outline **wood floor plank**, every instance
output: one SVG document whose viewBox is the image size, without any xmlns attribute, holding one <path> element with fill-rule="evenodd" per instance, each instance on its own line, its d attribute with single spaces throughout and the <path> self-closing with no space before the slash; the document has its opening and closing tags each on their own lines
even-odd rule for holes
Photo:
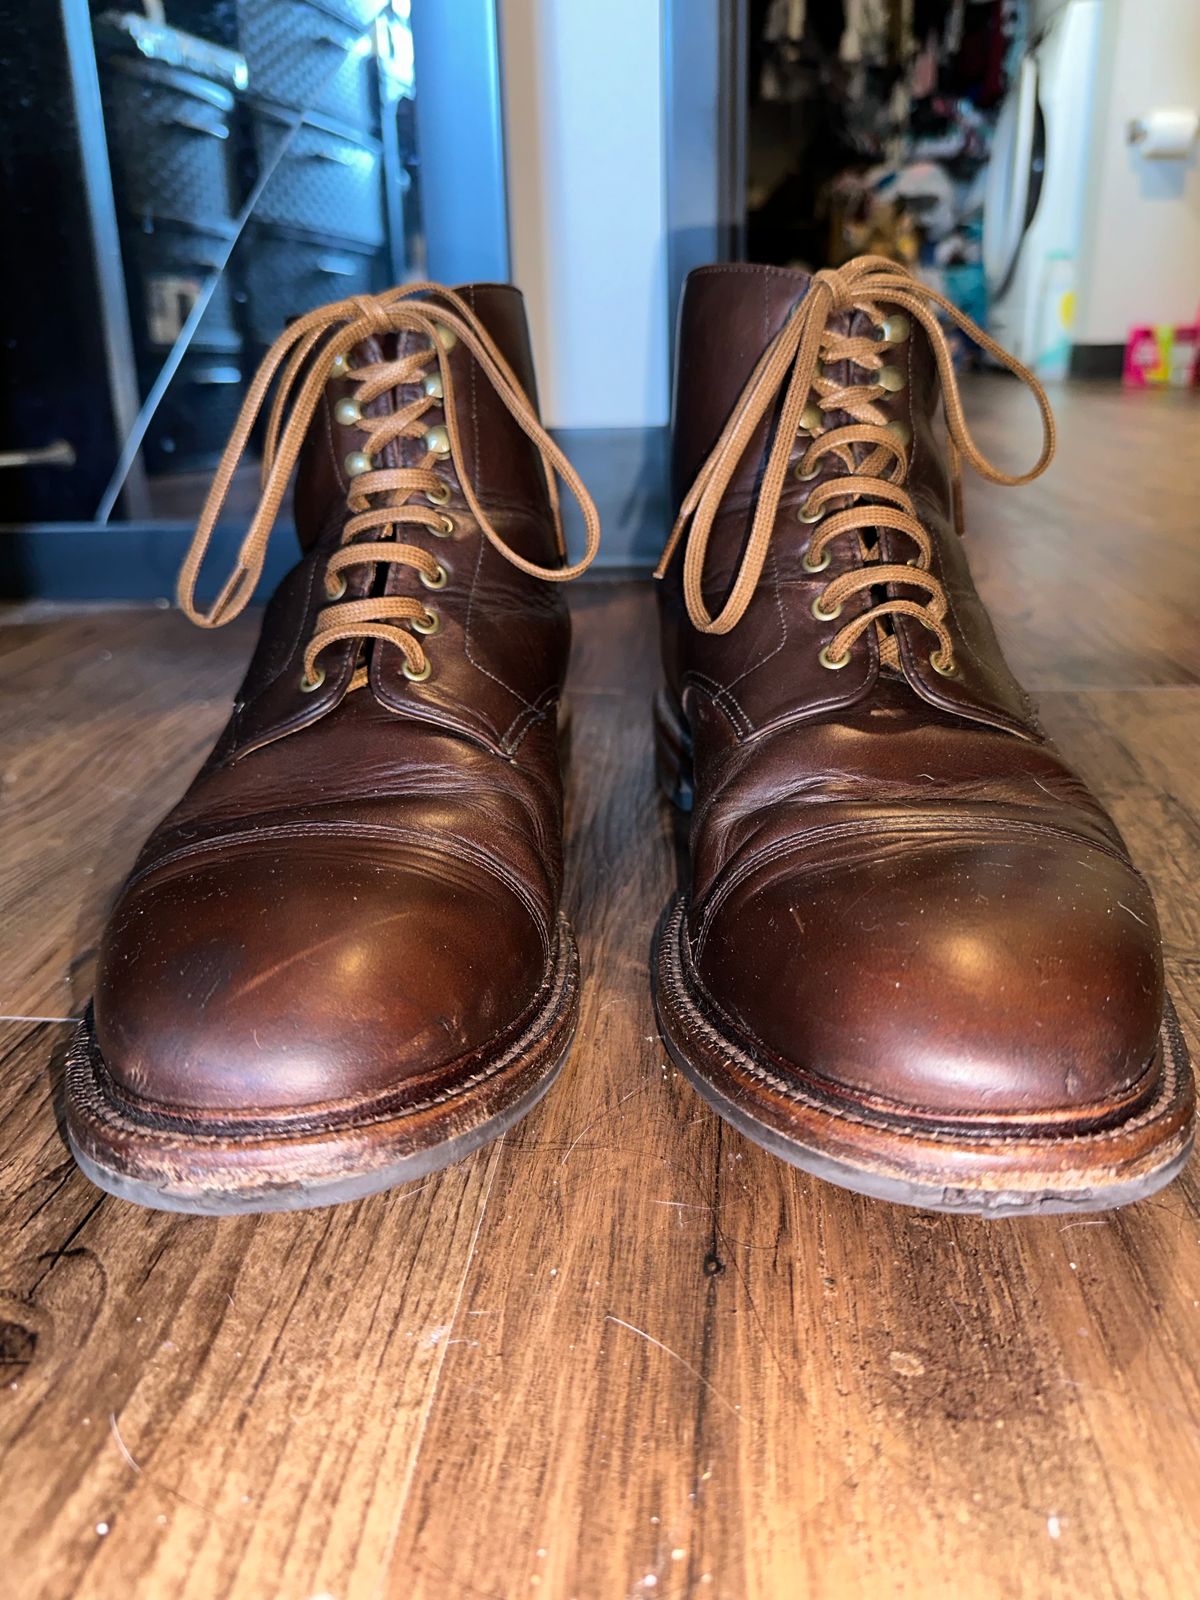
<svg viewBox="0 0 1200 1600">
<path fill-rule="evenodd" d="M 706 1406 L 723 1407 L 736 1427 L 738 1413 L 705 1377 L 713 1273 L 708 1218 L 718 1125 L 666 1067 L 651 1014 L 647 976 L 650 938 L 672 878 L 671 842 L 650 773 L 647 707 L 633 686 L 646 681 L 655 648 L 643 591 L 581 605 L 578 614 L 572 749 L 585 753 L 571 784 L 568 833 L 585 981 L 578 1045 L 557 1091 L 506 1142 L 446 1368 L 445 1401 L 434 1406 L 414 1485 L 412 1513 L 394 1555 L 388 1592 L 413 1595 L 627 1594 L 672 1562 L 705 1476 L 698 1439 Z M 478 1524 L 447 1521 L 447 1505 L 498 1504 L 505 1514 Z"/>
<path fill-rule="evenodd" d="M 1031 485 L 1014 489 L 986 483 L 966 473 L 968 548 L 972 568 L 993 613 L 1003 645 L 1031 690 L 1200 682 L 1200 571 L 1195 534 L 1200 495 L 1186 463 L 1194 457 L 1200 405 L 1196 392 L 1135 392 L 1105 383 L 1058 386 L 1052 396 L 1058 427 L 1058 454 L 1048 473 Z M 964 404 L 980 445 L 1000 466 L 1021 470 L 1037 458 L 1039 431 L 1036 409 L 1021 386 L 1000 375 L 977 375 L 964 382 Z"/>
</svg>

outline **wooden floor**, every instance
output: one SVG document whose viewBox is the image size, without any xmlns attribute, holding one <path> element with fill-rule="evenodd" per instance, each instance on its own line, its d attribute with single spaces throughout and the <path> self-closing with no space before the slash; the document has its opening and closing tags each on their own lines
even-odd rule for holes
<svg viewBox="0 0 1200 1600">
<path fill-rule="evenodd" d="M 150 824 L 180 791 L 223 719 L 254 625 L 204 635 L 164 611 L 8 612 L 0 629 L 0 1173 L 0 1593 L 20 1598 L 492 1600 L 792 1600 L 793 1596 L 1133 1600 L 1200 1593 L 1200 1192 L 1194 1168 L 1159 1198 L 1105 1218 L 977 1223 L 870 1203 L 795 1173 L 720 1125 L 666 1062 L 648 1003 L 647 956 L 653 925 L 673 879 L 670 825 L 651 782 L 648 704 L 655 672 L 649 586 L 597 586 L 578 592 L 568 896 L 585 963 L 583 1025 L 563 1078 L 542 1106 L 506 1139 L 437 1177 L 350 1207 L 293 1216 L 212 1221 L 156 1215 L 101 1196 L 71 1167 L 52 1104 L 69 1020 L 85 1004 L 103 910 Z M 1061 460 L 1049 481 L 1021 491 L 969 490 L 973 558 L 1009 649 L 1065 748 L 1113 809 L 1159 897 L 1172 984 L 1194 1046 L 1200 988 L 1200 407 L 1186 398 L 1099 390 L 1063 395 Z M 967 396 L 984 444 L 1015 459 L 1017 387 L 991 379 Z"/>
</svg>

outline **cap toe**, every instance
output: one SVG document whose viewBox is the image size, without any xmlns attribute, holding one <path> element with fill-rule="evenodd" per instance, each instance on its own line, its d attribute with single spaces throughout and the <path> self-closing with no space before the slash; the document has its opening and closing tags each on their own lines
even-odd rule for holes
<svg viewBox="0 0 1200 1600">
<path fill-rule="evenodd" d="M 1154 1057 L 1162 1009 L 1162 977 L 1155 909 L 1144 883 L 1124 860 L 1083 840 L 1002 834 L 958 840 L 908 841 L 902 849 L 864 850 L 825 867 L 795 853 L 750 872 L 724 899 L 700 941 L 695 963 L 708 994 L 746 1035 L 798 1074 L 899 1112 L 966 1120 L 1094 1112 L 1130 1094 Z"/>
<path fill-rule="evenodd" d="M 546 975 L 546 944 L 527 906 L 496 876 L 475 862 L 416 850 L 381 850 L 375 842 L 324 839 L 254 843 L 154 871 L 127 889 L 114 912 L 101 950 L 95 1001 L 96 1037 L 109 1074 L 126 1093 L 163 1106 L 234 1114 L 269 1113 L 390 1092 L 421 1094 L 438 1074 L 503 1038 L 528 1008 Z"/>
</svg>

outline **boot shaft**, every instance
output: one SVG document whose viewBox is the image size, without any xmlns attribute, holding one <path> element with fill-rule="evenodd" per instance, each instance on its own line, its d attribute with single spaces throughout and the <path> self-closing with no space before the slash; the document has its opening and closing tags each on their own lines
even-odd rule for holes
<svg viewBox="0 0 1200 1600">
<path fill-rule="evenodd" d="M 743 613 L 726 632 L 701 631 L 684 600 L 688 557 L 677 548 L 664 570 L 660 599 L 666 674 L 678 697 L 689 676 L 710 681 L 726 698 L 728 714 L 744 733 L 783 720 L 815 716 L 869 700 L 881 676 L 902 678 L 928 706 L 1026 734 L 1035 728 L 1027 699 L 1011 674 L 975 590 L 954 525 L 955 500 L 942 402 L 945 378 L 930 331 L 904 307 L 920 288 L 895 268 L 894 280 L 874 272 L 822 321 L 819 363 L 789 446 L 761 573 Z M 689 275 L 681 305 L 674 405 L 673 479 L 676 504 L 681 506 L 745 410 L 763 364 L 791 338 L 813 292 L 813 280 L 802 271 L 738 264 L 701 268 Z M 795 363 L 781 371 L 760 417 L 722 472 L 703 554 L 701 587 L 708 614 L 716 617 L 744 565 L 773 455 L 780 450 L 780 420 Z M 956 642 L 950 675 L 935 670 L 941 651 L 922 619 L 905 610 L 944 593 L 941 617 Z M 806 509 L 818 488 L 859 471 L 872 454 L 880 491 L 843 500 L 826 488 L 815 517 Z M 884 453 L 859 442 L 829 452 L 825 446 L 863 420 L 895 439 L 900 451 Z M 872 567 L 924 566 L 931 583 L 885 582 L 874 593 L 863 577 Z M 882 606 L 887 612 L 831 664 L 827 648 L 854 619 Z M 900 494 L 925 531 L 929 555 L 887 520 Z M 834 518 L 857 503 L 859 525 L 837 533 Z M 871 527 L 865 511 L 873 501 L 885 507 L 879 527 Z M 835 359 L 849 345 L 861 359 Z M 840 579 L 832 606 L 823 596 Z"/>
</svg>

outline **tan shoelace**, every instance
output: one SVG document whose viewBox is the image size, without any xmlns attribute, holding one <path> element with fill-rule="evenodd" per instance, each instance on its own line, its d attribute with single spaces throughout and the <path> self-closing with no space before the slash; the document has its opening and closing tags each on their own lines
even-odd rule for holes
<svg viewBox="0 0 1200 1600">
<path fill-rule="evenodd" d="M 432 664 L 418 637 L 437 631 L 438 614 L 416 598 L 383 595 L 343 601 L 348 567 L 384 563 L 410 567 L 429 591 L 445 586 L 447 571 L 425 548 L 396 541 L 395 530 L 405 525 L 445 537 L 454 533 L 453 519 L 440 509 L 450 498 L 450 486 L 433 468 L 448 457 L 468 506 L 488 542 L 520 571 L 549 582 L 566 582 L 586 570 L 597 552 L 600 530 L 597 510 L 573 467 L 542 426 L 520 384 L 476 314 L 455 292 L 422 282 L 376 296 L 359 296 L 319 308 L 294 321 L 275 341 L 258 370 L 216 472 L 180 573 L 176 595 L 181 609 L 199 626 L 217 627 L 235 618 L 247 605 L 262 571 L 268 543 L 305 435 L 330 377 L 352 377 L 357 398 L 337 406 L 339 420 L 366 433 L 366 448 L 346 458 L 351 480 L 341 546 L 328 559 L 325 575 L 328 604 L 321 609 L 305 651 L 303 688 L 316 689 L 325 677 L 316 660 L 323 649 L 336 641 L 378 639 L 395 645 L 404 653 L 403 671 L 413 682 L 428 678 Z M 511 416 L 539 453 L 545 471 L 562 567 L 545 568 L 524 558 L 501 537 L 482 508 L 465 467 L 448 352 L 459 342 L 468 348 Z M 229 487 L 274 379 L 283 368 L 271 408 L 262 456 L 260 498 L 232 571 L 209 610 L 200 610 L 195 599 L 196 582 Z M 398 359 L 351 368 L 348 352 L 371 335 L 419 333 L 427 345 Z M 556 478 L 561 477 L 582 511 L 587 535 L 580 561 L 567 565 Z M 399 439 L 421 440 L 426 451 L 418 465 L 400 468 L 376 467 L 375 460 L 388 444 Z M 420 394 L 391 413 L 367 416 L 364 409 L 386 392 L 420 384 Z M 431 427 L 426 413 L 440 407 L 446 420 Z M 366 668 L 358 667 L 351 688 L 366 682 Z"/>
<path fill-rule="evenodd" d="M 809 290 L 757 364 L 711 454 L 685 499 L 655 576 L 661 578 L 686 533 L 683 585 L 688 614 L 699 631 L 723 635 L 741 620 L 758 585 L 772 537 L 792 451 L 801 432 L 813 438 L 794 471 L 801 482 L 814 480 L 833 457 L 846 471 L 819 484 L 799 507 L 800 520 L 813 528 L 802 563 L 813 574 L 830 565 L 829 545 L 844 534 L 886 527 L 911 537 L 919 553 L 905 565 L 882 562 L 874 545 L 861 543 L 865 566 L 831 580 L 814 602 L 813 613 L 822 622 L 835 619 L 849 597 L 887 583 L 923 589 L 922 599 L 887 598 L 846 623 L 819 653 L 822 664 L 834 670 L 846 666 L 854 643 L 872 626 L 879 628 L 881 659 L 895 668 L 899 663 L 897 640 L 885 625 L 892 616 L 910 615 L 938 639 L 930 661 L 944 675 L 956 671 L 945 588 L 932 570 L 932 542 L 907 491 L 908 441 L 904 427 L 889 423 L 876 402 L 903 387 L 906 375 L 886 360 L 887 347 L 907 339 L 914 319 L 928 334 L 938 368 L 950 442 L 950 461 L 956 525 L 962 533 L 961 456 L 988 481 L 1011 486 L 1027 483 L 1045 471 L 1055 451 L 1055 427 L 1048 399 L 1038 379 L 949 301 L 886 257 L 865 256 L 813 277 Z M 934 308 L 939 307 L 971 338 L 1029 386 L 1042 413 L 1043 448 L 1035 467 L 1020 475 L 1005 474 L 980 451 L 967 427 L 950 352 Z M 714 519 L 755 430 L 783 392 L 783 398 L 745 550 L 722 610 L 710 615 L 703 597 L 704 567 Z M 868 316 L 876 336 L 849 337 L 828 327 L 834 315 L 854 309 Z M 863 369 L 863 381 L 840 384 L 826 370 L 841 361 Z M 853 418 L 851 424 L 825 430 L 826 415 L 837 410 Z"/>
</svg>

